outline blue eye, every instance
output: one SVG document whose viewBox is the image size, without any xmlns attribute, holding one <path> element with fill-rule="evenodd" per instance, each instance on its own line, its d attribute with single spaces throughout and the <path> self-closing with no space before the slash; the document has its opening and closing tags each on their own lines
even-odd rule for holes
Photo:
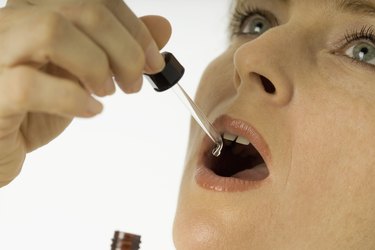
<svg viewBox="0 0 375 250">
<path fill-rule="evenodd" d="M 348 32 L 345 36 L 345 44 L 341 45 L 341 48 L 345 48 L 345 55 L 353 60 L 353 62 L 357 62 L 361 63 L 366 66 L 370 66 L 375 67 L 375 31 L 374 26 L 370 25 L 371 26 L 365 25 L 360 30 L 356 29 Z"/>
<path fill-rule="evenodd" d="M 375 46 L 365 42 L 361 42 L 351 47 L 344 53 L 349 57 L 355 60 L 375 65 Z"/>
<path fill-rule="evenodd" d="M 240 28 L 239 31 L 240 34 L 256 35 L 260 35 L 262 34 L 271 28 L 272 28 L 272 24 L 263 16 L 258 14 L 253 14 L 244 19 Z"/>
<path fill-rule="evenodd" d="M 231 26 L 232 36 L 239 36 L 243 35 L 258 36 L 264 33 L 275 26 L 279 25 L 278 20 L 272 13 L 266 10 L 261 9 L 254 7 L 245 5 L 238 5 L 233 14 L 231 22 Z"/>
</svg>

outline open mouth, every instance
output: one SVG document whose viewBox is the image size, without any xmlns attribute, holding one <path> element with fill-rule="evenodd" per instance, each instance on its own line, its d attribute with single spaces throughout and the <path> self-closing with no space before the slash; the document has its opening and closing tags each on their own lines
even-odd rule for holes
<svg viewBox="0 0 375 250">
<path fill-rule="evenodd" d="M 228 133 L 222 134 L 224 145 L 221 155 L 216 157 L 208 153 L 205 158 L 205 166 L 212 170 L 217 175 L 223 177 L 231 177 L 251 181 L 259 181 L 265 179 L 270 174 L 264 160 L 255 147 L 245 138 L 241 136 Z"/>
<path fill-rule="evenodd" d="M 213 123 L 216 129 L 221 132 L 224 144 L 220 157 L 215 157 L 211 152 L 213 144 L 207 136 L 204 138 L 199 159 L 195 174 L 195 179 L 197 184 L 205 189 L 223 192 L 240 192 L 255 188 L 262 186 L 271 181 L 269 177 L 271 172 L 269 170 L 272 165 L 271 155 L 268 145 L 261 135 L 257 130 L 248 123 L 238 119 L 234 119 L 224 114 Z"/>
</svg>

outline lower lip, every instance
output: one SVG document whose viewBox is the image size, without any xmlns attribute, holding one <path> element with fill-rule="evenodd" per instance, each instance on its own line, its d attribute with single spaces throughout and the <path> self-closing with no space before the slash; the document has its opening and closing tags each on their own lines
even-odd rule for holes
<svg viewBox="0 0 375 250">
<path fill-rule="evenodd" d="M 251 190 L 256 189 L 266 184 L 270 181 L 269 176 L 265 179 L 257 181 L 251 180 L 245 180 L 233 177 L 223 177 L 217 175 L 203 163 L 205 161 L 199 161 L 198 165 L 195 172 L 195 180 L 198 185 L 203 188 L 208 190 L 220 192 L 242 192 Z M 265 146 L 265 142 L 259 143 L 262 138 L 258 137 L 252 142 L 257 144 L 263 153 L 262 155 L 266 162 L 269 167 L 270 160 L 268 148 L 261 147 L 260 144 Z M 219 124 L 226 124 L 223 126 L 227 129 L 232 130 L 231 125 L 230 125 L 233 120 L 226 116 L 225 116 L 218 120 L 220 120 Z M 209 140 L 207 136 L 202 144 L 206 145 L 210 144 L 210 140 Z M 240 134 L 240 130 L 234 131 L 228 131 L 236 134 Z M 251 133 L 256 132 L 253 128 Z M 205 148 L 205 146 L 202 147 Z"/>
<path fill-rule="evenodd" d="M 196 169 L 195 176 L 195 180 L 198 185 L 205 189 L 213 191 L 222 192 L 242 192 L 259 188 L 267 182 L 268 178 L 264 180 L 260 181 L 252 181 L 242 180 L 237 178 L 231 177 L 222 177 L 217 175 L 210 169 L 203 165 L 199 165 Z"/>
</svg>

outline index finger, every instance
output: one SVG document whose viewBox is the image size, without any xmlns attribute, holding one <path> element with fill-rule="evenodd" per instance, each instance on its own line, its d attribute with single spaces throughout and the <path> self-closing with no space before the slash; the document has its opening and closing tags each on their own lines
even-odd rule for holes
<svg viewBox="0 0 375 250">
<path fill-rule="evenodd" d="M 103 2 L 117 18 L 139 44 L 143 49 L 146 58 L 146 62 L 145 71 L 148 73 L 155 73 L 160 71 L 164 68 L 165 64 L 164 60 L 159 51 L 159 49 L 146 25 L 142 22 L 122 0 L 98 0 Z"/>
<path fill-rule="evenodd" d="M 123 26 L 127 31 L 141 47 L 145 55 L 146 64 L 144 69 L 146 73 L 156 73 L 160 71 L 164 68 L 165 64 L 164 59 L 160 53 L 158 47 L 146 25 L 144 24 L 122 0 L 83 0 L 78 3 L 84 5 L 90 3 L 94 3 L 101 4 L 107 7 L 111 12 Z M 30 5 L 51 4 L 49 0 L 7 0 L 13 4 L 21 3 L 25 2 Z M 76 0 L 54 0 L 54 4 L 77 4 Z"/>
</svg>

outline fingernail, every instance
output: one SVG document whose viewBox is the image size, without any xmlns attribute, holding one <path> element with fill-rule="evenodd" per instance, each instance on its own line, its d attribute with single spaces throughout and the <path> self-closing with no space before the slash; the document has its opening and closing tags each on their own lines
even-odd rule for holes
<svg viewBox="0 0 375 250">
<path fill-rule="evenodd" d="M 128 93 L 135 93 L 140 91 L 143 81 L 143 77 L 141 75 L 141 77 L 137 79 L 137 80 L 132 83 L 129 84 Z"/>
<path fill-rule="evenodd" d="M 103 109 L 103 105 L 99 102 L 93 98 L 90 98 L 89 101 L 88 105 L 87 110 L 90 115 L 92 115 L 100 113 Z"/>
<path fill-rule="evenodd" d="M 111 77 L 106 81 L 105 86 L 105 90 L 107 94 L 113 94 L 115 90 L 115 84 L 112 77 Z"/>
<path fill-rule="evenodd" d="M 145 56 L 146 54 L 146 68 L 149 67 L 147 68 L 154 72 L 150 72 L 150 73 L 159 72 L 164 68 L 165 64 L 163 56 L 161 55 L 157 46 L 154 42 L 151 42 L 151 43 L 146 51 Z"/>
</svg>

